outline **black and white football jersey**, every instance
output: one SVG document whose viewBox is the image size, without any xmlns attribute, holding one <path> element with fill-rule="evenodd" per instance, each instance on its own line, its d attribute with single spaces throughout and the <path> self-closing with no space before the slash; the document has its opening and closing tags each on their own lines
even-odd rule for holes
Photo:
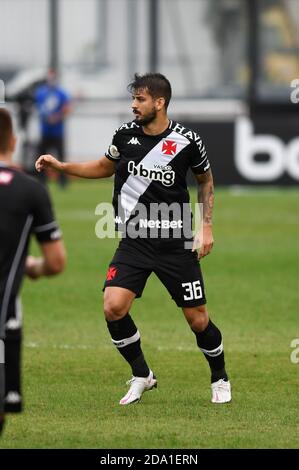
<svg viewBox="0 0 299 470">
<path fill-rule="evenodd" d="M 39 243 L 44 243 L 57 240 L 61 238 L 61 233 L 57 223 L 55 220 L 51 202 L 48 192 L 42 184 L 14 167 L 0 163 L 0 247 L 0 314 L 6 315 L 6 310 L 11 298 L 15 298 L 20 288 L 24 272 L 24 267 L 29 245 L 30 235 L 34 233 L 36 238 Z"/>
<path fill-rule="evenodd" d="M 210 167 L 204 143 L 198 134 L 176 122 L 170 120 L 169 126 L 162 134 L 156 135 L 145 134 L 141 126 L 134 121 L 122 124 L 116 132 L 106 154 L 107 158 L 116 162 L 113 202 L 115 216 L 116 228 L 122 231 L 130 225 L 146 228 L 172 229 L 183 229 L 183 211 L 185 211 L 184 222 L 186 226 L 186 205 L 188 209 L 189 217 L 188 225 L 191 220 L 191 213 L 189 205 L 189 193 L 187 188 L 186 177 L 189 167 L 196 174 L 205 173 Z M 184 236 L 181 230 L 181 237 Z"/>
</svg>

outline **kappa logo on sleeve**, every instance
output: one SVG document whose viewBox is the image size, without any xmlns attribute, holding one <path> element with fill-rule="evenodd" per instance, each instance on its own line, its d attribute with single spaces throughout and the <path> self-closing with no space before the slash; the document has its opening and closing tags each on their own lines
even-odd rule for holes
<svg viewBox="0 0 299 470">
<path fill-rule="evenodd" d="M 126 143 L 136 145 L 141 145 L 141 144 L 138 139 L 137 137 L 133 137 Z"/>
<path fill-rule="evenodd" d="M 62 236 L 62 232 L 59 228 L 57 229 L 50 234 L 51 241 L 52 240 L 57 240 L 61 238 Z"/>
</svg>

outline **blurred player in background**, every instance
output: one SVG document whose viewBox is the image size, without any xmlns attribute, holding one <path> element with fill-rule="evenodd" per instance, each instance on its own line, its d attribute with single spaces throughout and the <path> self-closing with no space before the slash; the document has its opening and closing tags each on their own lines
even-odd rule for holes
<svg viewBox="0 0 299 470">
<path fill-rule="evenodd" d="M 149 275 L 154 272 L 165 286 L 176 303 L 181 308 L 190 327 L 195 335 L 198 346 L 208 361 L 211 371 L 212 403 L 225 403 L 231 401 L 231 389 L 225 367 L 222 337 L 221 332 L 209 318 L 207 309 L 202 275 L 198 259 L 208 255 L 213 247 L 212 216 L 214 197 L 213 179 L 205 147 L 199 135 L 167 117 L 167 109 L 171 96 L 171 87 L 169 82 L 162 74 L 137 75 L 128 88 L 132 95 L 132 109 L 136 119 L 132 122 L 123 124 L 115 133 L 106 155 L 97 160 L 84 163 L 61 163 L 50 155 L 41 155 L 36 163 L 37 171 L 53 168 L 63 173 L 88 178 L 105 178 L 115 174 L 113 202 L 117 227 L 124 235 L 109 267 L 104 288 L 104 310 L 107 324 L 113 343 L 131 367 L 133 376 L 129 383 L 129 391 L 120 401 L 121 406 L 138 402 L 144 392 L 157 386 L 157 379 L 145 360 L 141 347 L 140 334 L 129 312 L 135 298 L 140 297 Z M 185 204 L 190 212 L 186 175 L 191 167 L 198 184 L 198 201 L 203 204 L 203 234 L 199 254 L 197 250 L 201 234 L 197 234 L 193 240 L 191 227 L 185 231 L 183 225 L 187 223 L 169 212 L 167 217 L 152 210 L 156 203 L 163 203 L 168 207 L 175 203 L 182 211 Z M 130 235 L 130 231 L 142 225 L 148 229 L 145 234 L 136 238 Z M 142 204 L 146 209 L 146 219 L 136 216 L 136 208 Z M 176 236 L 170 231 L 168 236 L 162 235 L 163 227 L 182 229 Z M 150 228 L 155 228 L 159 231 L 154 233 Z"/>
<path fill-rule="evenodd" d="M 0 253 L 0 348 L 2 355 L 0 362 L 1 369 L 0 384 L 0 428 L 3 428 L 5 412 L 22 412 L 21 375 L 21 360 L 22 316 L 20 302 L 18 296 L 24 274 L 33 279 L 57 274 L 63 271 L 66 257 L 60 231 L 54 216 L 50 199 L 46 188 L 34 178 L 28 176 L 12 165 L 12 158 L 16 143 L 13 131 L 11 116 L 6 109 L 0 108 L 0 239 L 1 246 Z M 27 256 L 30 235 L 34 233 L 39 244 L 42 257 Z"/>
<path fill-rule="evenodd" d="M 47 83 L 37 88 L 35 94 L 35 102 L 39 113 L 41 138 L 38 151 L 41 154 L 52 152 L 63 162 L 65 159 L 65 120 L 71 111 L 71 102 L 70 97 L 66 91 L 62 87 L 57 84 L 57 74 L 55 70 L 49 68 L 47 79 Z M 61 187 L 65 187 L 67 183 L 67 176 L 63 173 L 60 172 L 58 182 Z M 46 180 L 46 175 L 43 173 L 42 179 Z"/>
</svg>

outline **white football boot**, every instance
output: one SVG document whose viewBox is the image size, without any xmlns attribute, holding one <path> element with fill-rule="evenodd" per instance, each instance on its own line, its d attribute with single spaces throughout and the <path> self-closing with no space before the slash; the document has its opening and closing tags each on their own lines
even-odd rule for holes
<svg viewBox="0 0 299 470">
<path fill-rule="evenodd" d="M 225 381 L 222 379 L 218 380 L 218 381 L 211 384 L 212 394 L 212 400 L 211 398 L 212 403 L 227 403 L 231 401 L 232 400 L 231 391 L 231 386 L 229 381 Z"/>
<path fill-rule="evenodd" d="M 143 377 L 137 377 L 133 376 L 127 383 L 130 387 L 126 395 L 120 400 L 119 405 L 127 405 L 137 403 L 141 400 L 142 394 L 146 391 L 151 390 L 157 387 L 157 381 L 151 369 L 149 376 L 145 378 Z"/>
</svg>

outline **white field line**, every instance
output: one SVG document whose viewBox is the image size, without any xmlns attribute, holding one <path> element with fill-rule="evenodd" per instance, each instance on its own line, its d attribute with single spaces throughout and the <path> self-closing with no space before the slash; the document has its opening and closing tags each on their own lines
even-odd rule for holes
<svg viewBox="0 0 299 470">
<path fill-rule="evenodd" d="M 95 350 L 100 348 L 88 345 L 78 344 L 45 344 L 33 342 L 26 342 L 24 346 L 31 349 L 52 349 L 75 350 Z M 180 345 L 173 347 L 157 346 L 157 351 L 172 351 L 193 352 L 199 349 L 195 346 L 189 346 Z M 113 349 L 113 345 L 104 344 L 106 345 L 101 345 L 100 349 Z"/>
<path fill-rule="evenodd" d="M 267 196 L 291 194 L 296 195 L 298 194 L 298 189 L 294 187 L 289 188 L 277 186 L 256 186 L 236 185 L 232 185 L 228 187 L 227 191 L 230 195 L 235 196 Z"/>
</svg>

